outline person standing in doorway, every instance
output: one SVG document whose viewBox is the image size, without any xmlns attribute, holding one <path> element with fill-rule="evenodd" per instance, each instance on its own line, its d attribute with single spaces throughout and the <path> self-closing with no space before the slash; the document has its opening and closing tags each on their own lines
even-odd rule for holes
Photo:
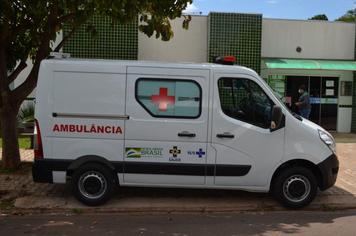
<svg viewBox="0 0 356 236">
<path fill-rule="evenodd" d="M 299 108 L 300 115 L 305 118 L 308 119 L 309 119 L 310 114 L 311 110 L 310 98 L 308 93 L 305 88 L 305 85 L 301 85 L 299 88 L 298 92 L 300 95 L 300 96 L 297 103 L 294 104 Z"/>
</svg>

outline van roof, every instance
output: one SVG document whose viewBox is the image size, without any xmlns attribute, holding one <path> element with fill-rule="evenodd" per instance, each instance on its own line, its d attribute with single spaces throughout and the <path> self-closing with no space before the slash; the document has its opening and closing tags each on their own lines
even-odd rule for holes
<svg viewBox="0 0 356 236">
<path fill-rule="evenodd" d="M 256 75 L 258 76 L 256 72 L 246 67 L 237 65 L 226 65 L 210 63 L 204 63 L 182 62 L 175 62 L 153 61 L 149 61 L 141 60 L 137 61 L 133 60 L 116 60 L 94 59 L 90 59 L 72 58 L 60 59 L 55 58 L 51 59 L 47 59 L 42 61 L 42 63 L 47 64 L 51 64 L 66 66 L 75 66 L 86 67 L 90 65 L 87 69 L 90 72 L 91 68 L 100 67 L 114 67 L 117 71 L 121 67 L 125 67 L 129 66 L 134 67 L 148 67 L 171 68 L 200 69 L 204 69 L 213 70 L 217 72 L 230 73 L 246 73 Z"/>
</svg>

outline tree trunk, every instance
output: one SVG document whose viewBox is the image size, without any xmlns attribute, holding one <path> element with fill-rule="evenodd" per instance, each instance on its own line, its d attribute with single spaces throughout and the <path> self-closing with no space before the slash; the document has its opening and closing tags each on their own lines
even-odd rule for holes
<svg viewBox="0 0 356 236">
<path fill-rule="evenodd" d="M 0 115 L 1 128 L 2 144 L 2 168 L 14 169 L 18 168 L 20 164 L 20 156 L 18 140 L 17 127 L 17 117 L 18 109 L 14 108 L 7 104 L 3 104 Z"/>
</svg>

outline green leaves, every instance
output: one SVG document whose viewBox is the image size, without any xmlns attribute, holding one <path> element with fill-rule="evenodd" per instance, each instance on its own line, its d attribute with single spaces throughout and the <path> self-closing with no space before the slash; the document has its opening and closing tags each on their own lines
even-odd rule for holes
<svg viewBox="0 0 356 236">
<path fill-rule="evenodd" d="M 162 18 L 155 16 L 151 16 L 144 22 L 147 24 L 143 24 L 139 25 L 139 30 L 144 33 L 149 37 L 151 37 L 154 33 L 155 31 L 155 36 L 156 38 L 160 38 L 160 36 L 163 41 L 168 41 L 169 39 L 173 37 L 174 33 L 171 29 L 171 25 L 168 19 L 166 18 Z"/>
<path fill-rule="evenodd" d="M 328 21 L 328 17 L 324 14 L 318 14 L 320 15 L 316 15 L 308 19 L 311 20 L 319 20 Z"/>
<path fill-rule="evenodd" d="M 356 8 L 353 9 L 348 11 L 347 12 L 347 13 L 341 17 L 336 20 L 337 21 L 341 21 L 345 22 L 356 23 Z"/>
<path fill-rule="evenodd" d="M 51 41 L 55 40 L 58 32 L 62 30 L 65 25 L 76 30 L 81 25 L 86 22 L 95 14 L 102 14 L 111 17 L 114 22 L 124 24 L 132 21 L 139 17 L 139 29 L 149 37 L 154 36 L 167 42 L 174 35 L 169 21 L 182 16 L 182 12 L 192 0 L 83 0 L 72 1 L 68 0 L 54 0 L 50 1 L 36 0 L 18 0 L 14 1 L 0 0 L 0 31 L 1 39 L 0 47 L 6 50 L 7 59 L 6 66 L 8 70 L 13 70 L 20 60 L 26 60 L 29 56 L 36 63 L 45 58 L 51 50 L 49 47 Z M 187 30 L 192 17 L 183 15 L 184 19 L 182 27 Z M 94 27 L 87 27 L 94 37 L 96 31 Z"/>
</svg>

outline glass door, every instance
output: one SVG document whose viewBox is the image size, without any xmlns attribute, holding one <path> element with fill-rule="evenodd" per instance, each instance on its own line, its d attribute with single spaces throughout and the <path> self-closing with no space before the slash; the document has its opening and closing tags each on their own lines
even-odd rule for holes
<svg viewBox="0 0 356 236">
<path fill-rule="evenodd" d="M 313 76 L 315 77 L 310 77 L 310 82 L 308 90 L 310 96 L 311 110 L 310 116 L 310 120 L 317 124 L 320 124 L 321 122 L 321 115 L 320 117 L 321 111 L 321 81 L 322 81 L 321 77 L 319 77 Z"/>
<path fill-rule="evenodd" d="M 286 83 L 285 102 L 288 107 L 295 113 L 299 114 L 299 111 L 295 104 L 298 100 L 300 95 L 298 92 L 298 90 L 301 85 L 305 85 L 306 88 L 310 96 L 311 107 L 311 111 L 309 119 L 315 123 L 320 125 L 324 128 L 328 130 L 336 130 L 337 126 L 338 93 L 338 84 L 339 78 L 335 77 L 307 76 L 287 76 Z"/>
<path fill-rule="evenodd" d="M 320 125 L 324 128 L 328 130 L 336 130 L 337 128 L 337 121 L 338 99 L 338 80 L 340 80 L 336 77 L 323 77 L 322 80 L 321 102 L 321 120 Z"/>
<path fill-rule="evenodd" d="M 308 88 L 309 81 L 309 77 L 307 76 L 288 76 L 286 82 L 286 96 L 285 101 L 286 105 L 290 108 L 291 111 L 296 113 L 299 114 L 299 110 L 297 106 L 294 104 L 299 101 L 298 100 L 300 95 L 298 92 L 298 90 L 301 85 L 305 85 L 306 88 Z"/>
</svg>

